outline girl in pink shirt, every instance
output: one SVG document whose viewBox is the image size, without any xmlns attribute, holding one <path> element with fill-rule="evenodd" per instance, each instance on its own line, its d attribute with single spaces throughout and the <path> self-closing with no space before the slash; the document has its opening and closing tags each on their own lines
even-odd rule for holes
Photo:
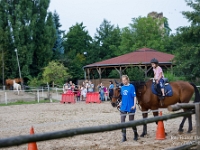
<svg viewBox="0 0 200 150">
<path fill-rule="evenodd" d="M 164 87 L 163 83 L 164 85 L 164 79 L 163 81 L 164 75 L 162 69 L 159 65 L 158 67 L 158 63 L 159 63 L 157 59 L 153 58 L 151 61 L 151 64 L 153 68 L 154 74 L 154 80 L 155 78 L 157 85 L 158 83 L 161 89 L 162 94 L 162 98 L 163 100 L 165 98 Z"/>
</svg>

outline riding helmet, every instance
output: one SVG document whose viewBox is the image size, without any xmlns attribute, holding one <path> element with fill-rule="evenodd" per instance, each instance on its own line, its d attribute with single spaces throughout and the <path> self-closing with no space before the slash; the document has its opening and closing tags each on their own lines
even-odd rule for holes
<svg viewBox="0 0 200 150">
<path fill-rule="evenodd" d="M 150 63 L 153 63 L 158 64 L 159 63 L 157 59 L 155 58 L 153 58 Z"/>
</svg>

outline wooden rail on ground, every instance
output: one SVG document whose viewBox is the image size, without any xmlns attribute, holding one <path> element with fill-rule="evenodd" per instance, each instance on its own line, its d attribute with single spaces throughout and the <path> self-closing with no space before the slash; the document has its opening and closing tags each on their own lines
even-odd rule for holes
<svg viewBox="0 0 200 150">
<path fill-rule="evenodd" d="M 142 125 L 151 123 L 156 122 L 162 120 L 166 120 L 194 114 L 194 111 L 188 111 L 186 112 L 181 112 L 167 115 L 154 117 L 150 118 L 142 119 L 128 122 L 116 124 L 105 125 L 89 127 L 78 128 L 60 131 L 40 134 L 28 135 L 12 137 L 10 138 L 0 139 L 0 148 L 13 146 L 17 146 L 23 144 L 32 142 L 45 141 L 50 140 L 63 138 L 76 136 L 78 135 L 96 133 L 108 131 L 118 130 L 124 128 Z"/>
</svg>

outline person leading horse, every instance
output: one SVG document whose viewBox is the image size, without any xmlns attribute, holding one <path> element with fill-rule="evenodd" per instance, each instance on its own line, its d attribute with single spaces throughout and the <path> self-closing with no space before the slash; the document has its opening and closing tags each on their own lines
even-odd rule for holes
<svg viewBox="0 0 200 150">
<path fill-rule="evenodd" d="M 191 99 L 193 95 L 194 94 L 195 94 L 194 101 L 194 103 L 199 102 L 200 102 L 200 96 L 199 91 L 196 86 L 195 84 L 189 82 L 183 81 L 179 81 L 171 82 L 167 85 L 165 87 L 166 90 L 165 95 L 165 99 L 164 97 L 163 103 L 160 103 L 159 95 L 155 91 L 153 87 L 154 87 L 154 83 L 151 79 L 146 82 L 140 81 L 129 82 L 135 87 L 137 100 L 140 107 L 141 107 L 141 111 L 143 111 L 143 118 L 147 118 L 148 116 L 147 110 L 158 110 L 160 108 L 166 108 L 171 105 L 178 103 L 188 103 Z M 117 87 L 114 91 L 114 95 L 112 99 L 111 103 L 113 107 L 117 107 L 119 103 L 121 100 L 121 95 L 120 91 L 121 91 L 120 87 Z M 189 134 L 192 130 L 192 119 L 191 115 L 187 116 L 184 116 L 178 130 L 179 132 L 183 132 L 183 127 L 186 120 L 187 118 L 189 124 L 188 128 L 188 132 Z M 140 137 L 144 137 L 147 133 L 147 124 L 143 125 L 143 131 Z M 153 114 L 154 116 L 158 116 L 158 112 L 154 111 Z M 184 111 L 188 111 L 185 108 Z"/>
</svg>

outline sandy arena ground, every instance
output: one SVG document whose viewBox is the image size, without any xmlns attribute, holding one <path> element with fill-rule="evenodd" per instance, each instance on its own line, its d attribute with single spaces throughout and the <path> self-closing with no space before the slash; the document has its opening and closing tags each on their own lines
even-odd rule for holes
<svg viewBox="0 0 200 150">
<path fill-rule="evenodd" d="M 32 125 L 35 129 L 35 133 L 40 133 L 56 131 L 68 129 L 72 128 L 92 126 L 102 125 L 109 124 L 118 123 L 120 120 L 119 112 L 111 106 L 110 102 L 107 102 L 99 104 L 85 104 L 84 102 L 80 102 L 75 104 L 64 104 L 56 103 L 42 104 L 24 105 L 12 106 L 0 107 L 0 138 L 13 137 L 11 136 L 24 135 L 29 134 L 30 128 Z M 38 150 L 78 150 L 99 149 L 103 150 L 112 149 L 126 150 L 139 149 L 157 150 L 164 149 L 176 146 L 187 143 L 190 139 L 183 139 L 186 138 L 195 137 L 196 133 L 195 124 L 195 116 L 193 115 L 193 130 L 191 134 L 186 133 L 188 125 L 188 122 L 186 122 L 184 127 L 185 131 L 183 134 L 178 134 L 177 130 L 179 125 L 182 118 L 172 119 L 173 120 L 164 121 L 165 129 L 168 134 L 165 140 L 155 140 L 156 128 L 156 124 L 154 123 L 148 125 L 148 135 L 144 138 L 140 138 L 137 142 L 133 140 L 133 134 L 131 129 L 127 129 L 127 142 L 121 143 L 121 131 L 119 130 L 114 131 L 95 134 L 83 135 L 74 137 L 42 142 L 37 142 Z M 12 147 L 4 150 L 27 150 L 27 144 L 17 147 Z M 142 117 L 141 112 L 138 108 L 135 119 L 141 119 Z M 143 133 L 142 132 L 142 126 L 139 126 L 138 129 L 139 134 Z M 164 110 L 163 115 L 169 114 L 168 110 Z M 152 117 L 152 114 L 149 114 L 149 117 Z"/>
</svg>

